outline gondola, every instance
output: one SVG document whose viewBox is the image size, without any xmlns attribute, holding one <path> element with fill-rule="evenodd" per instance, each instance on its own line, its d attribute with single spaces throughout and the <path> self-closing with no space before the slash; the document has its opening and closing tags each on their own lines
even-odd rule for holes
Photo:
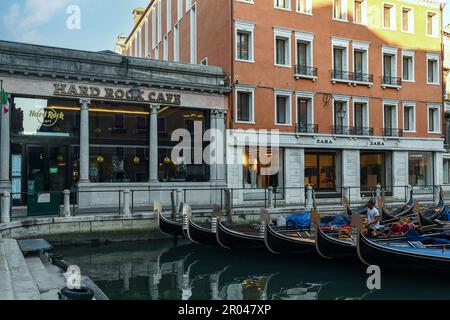
<svg viewBox="0 0 450 320">
<path fill-rule="evenodd" d="M 365 214 L 367 211 L 368 206 L 366 204 L 362 206 L 355 208 L 352 209 L 350 206 L 349 199 L 348 201 L 347 197 L 343 197 L 343 203 L 345 210 L 345 212 L 348 216 L 352 216 L 354 214 L 359 214 L 357 215 Z"/>
<path fill-rule="evenodd" d="M 227 223 L 221 222 L 218 223 L 216 236 L 217 242 L 222 247 L 226 249 L 257 249 L 265 247 L 264 238 L 260 230 L 249 225 L 239 226 L 233 226 Z"/>
<path fill-rule="evenodd" d="M 191 216 L 189 219 L 187 229 L 187 235 L 189 239 L 193 242 L 198 244 L 213 245 L 217 245 L 217 235 L 216 237 L 217 222 L 220 221 L 221 211 L 220 207 L 214 206 L 213 216 L 215 220 L 214 222 L 195 222 Z"/>
<path fill-rule="evenodd" d="M 301 254 L 310 253 L 314 252 L 315 248 L 315 243 L 314 238 L 308 235 L 308 233 L 300 233 L 296 230 L 290 231 L 291 230 L 276 231 L 273 226 L 267 224 L 265 232 L 264 241 L 266 246 L 269 251 L 275 254 Z"/>
<path fill-rule="evenodd" d="M 450 266 L 450 250 L 446 250 L 445 246 L 426 246 L 419 242 L 411 242 L 404 240 L 400 240 L 396 241 L 392 240 L 376 240 L 370 239 L 359 232 L 357 244 L 357 253 L 360 260 L 367 265 L 376 265 L 387 268 L 396 268 L 404 271 L 408 269 L 417 269 L 429 271 L 431 270 L 442 271 L 448 273 Z"/>
<path fill-rule="evenodd" d="M 315 242 L 315 246 L 317 251 L 320 256 L 327 259 L 342 258 L 357 258 L 356 246 L 356 242 L 351 238 L 347 239 L 340 239 L 339 237 L 333 236 L 329 234 L 324 231 L 317 225 L 315 235 L 316 235 Z"/>
<path fill-rule="evenodd" d="M 387 221 L 397 219 L 399 218 L 413 213 L 414 207 L 414 200 L 412 196 L 412 192 L 411 191 L 411 196 L 409 201 L 403 206 L 393 211 L 387 211 L 384 206 L 384 203 L 379 204 L 382 208 L 382 220 Z M 380 199 L 377 200 L 380 201 Z"/>
<path fill-rule="evenodd" d="M 164 234 L 166 235 L 180 237 L 184 236 L 183 227 L 183 225 L 181 221 L 173 220 L 168 218 L 163 215 L 162 210 L 162 206 L 160 202 L 155 202 L 154 205 L 154 210 L 159 230 Z"/>
<path fill-rule="evenodd" d="M 446 206 L 442 196 L 441 195 L 440 201 L 436 208 L 431 209 L 420 212 L 419 217 L 421 226 L 428 226 L 435 225 L 437 220 L 448 210 Z"/>
</svg>

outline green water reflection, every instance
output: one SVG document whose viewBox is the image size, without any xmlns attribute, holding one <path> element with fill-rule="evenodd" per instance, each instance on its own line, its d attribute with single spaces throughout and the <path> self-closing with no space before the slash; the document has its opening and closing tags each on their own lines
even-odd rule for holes
<svg viewBox="0 0 450 320">
<path fill-rule="evenodd" d="M 292 300 L 367 299 L 450 299 L 450 278 L 441 275 L 421 273 L 382 271 L 382 290 L 373 292 L 367 289 L 366 282 L 368 277 L 365 267 L 358 261 L 344 261 L 325 260 L 315 256 L 299 256 L 293 257 L 275 256 L 265 251 L 228 251 L 215 247 L 207 247 L 169 240 L 165 241 L 122 243 L 108 245 L 71 247 L 58 250 L 70 264 L 79 265 L 83 274 L 88 276 L 112 299 L 181 300 L 269 300 L 277 299 Z"/>
</svg>

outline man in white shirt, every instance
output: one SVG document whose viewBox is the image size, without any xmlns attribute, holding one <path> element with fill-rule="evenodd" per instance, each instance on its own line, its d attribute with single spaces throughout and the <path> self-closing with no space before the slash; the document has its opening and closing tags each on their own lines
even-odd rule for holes
<svg viewBox="0 0 450 320">
<path fill-rule="evenodd" d="M 381 222 L 381 216 L 379 211 L 375 206 L 375 204 L 373 200 L 369 200 L 368 204 L 367 215 L 368 223 L 368 227 L 369 231 L 373 234 L 374 232 L 377 233 L 377 231 L 382 228 L 381 227 L 380 220 Z"/>
</svg>

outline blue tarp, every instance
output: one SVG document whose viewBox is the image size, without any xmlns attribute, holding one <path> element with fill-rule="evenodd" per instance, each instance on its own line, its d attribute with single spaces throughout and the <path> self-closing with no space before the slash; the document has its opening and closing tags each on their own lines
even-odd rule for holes
<svg viewBox="0 0 450 320">
<path fill-rule="evenodd" d="M 289 216 L 286 220 L 286 225 L 289 227 L 299 229 L 306 229 L 311 227 L 311 212 L 302 213 L 296 214 Z M 345 215 L 340 214 L 333 217 L 325 217 L 321 219 L 321 227 L 328 226 L 342 227 L 347 226 L 350 222 L 349 218 Z"/>
<path fill-rule="evenodd" d="M 415 230 L 411 230 L 406 233 L 407 240 L 413 242 L 421 242 L 424 244 L 431 244 L 435 245 L 444 244 L 450 244 L 450 240 L 440 238 L 423 236 Z"/>
<path fill-rule="evenodd" d="M 442 214 L 441 219 L 444 221 L 450 221 L 450 212 L 448 207 L 445 207 L 445 209 L 443 213 Z"/>
</svg>

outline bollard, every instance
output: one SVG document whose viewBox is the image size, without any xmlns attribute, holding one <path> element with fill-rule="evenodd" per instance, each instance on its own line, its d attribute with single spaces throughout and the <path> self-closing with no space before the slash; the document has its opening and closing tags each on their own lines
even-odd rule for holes
<svg viewBox="0 0 450 320">
<path fill-rule="evenodd" d="M 212 217 L 211 227 L 211 231 L 214 233 L 218 232 L 217 231 L 218 219 L 214 217 L 213 219 Z"/>
<path fill-rule="evenodd" d="M 180 205 L 184 202 L 183 195 L 183 190 L 181 189 L 177 189 L 176 192 L 176 206 L 175 204 L 176 210 L 182 211 L 182 206 Z"/>
<path fill-rule="evenodd" d="M 63 192 L 64 202 L 63 217 L 67 217 L 66 218 L 71 216 L 70 195 L 71 194 L 70 190 L 64 190 Z"/>
<path fill-rule="evenodd" d="M 1 209 L 1 223 L 9 223 L 11 222 L 10 209 L 10 193 L 7 191 L 6 191 L 2 194 L 1 199 L 0 205 Z"/>
<path fill-rule="evenodd" d="M 274 188 L 271 186 L 269 186 L 268 189 L 268 207 L 270 208 L 274 208 Z"/>
<path fill-rule="evenodd" d="M 306 209 L 308 210 L 312 210 L 313 206 L 313 187 L 310 185 L 308 185 L 307 188 L 307 198 Z"/>
<path fill-rule="evenodd" d="M 123 192 L 124 199 L 123 200 L 123 206 L 122 213 L 124 216 L 128 216 L 131 215 L 130 204 L 130 191 L 129 189 L 125 189 Z"/>
<path fill-rule="evenodd" d="M 224 188 L 225 198 L 225 208 L 227 216 L 227 221 L 228 223 L 232 223 L 232 193 L 231 189 L 227 188 L 225 190 Z"/>
<path fill-rule="evenodd" d="M 379 183 L 376 187 L 376 196 L 377 198 L 381 198 L 382 194 L 382 187 Z"/>
</svg>

